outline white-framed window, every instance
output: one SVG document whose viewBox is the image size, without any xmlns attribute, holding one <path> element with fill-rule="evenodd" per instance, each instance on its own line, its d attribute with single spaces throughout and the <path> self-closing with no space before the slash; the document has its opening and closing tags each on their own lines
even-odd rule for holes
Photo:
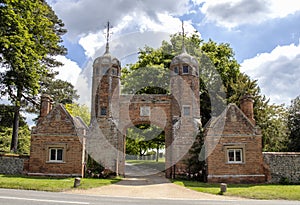
<svg viewBox="0 0 300 205">
<path fill-rule="evenodd" d="M 144 106 L 140 107 L 140 116 L 150 116 L 150 107 L 148 106 Z"/>
<path fill-rule="evenodd" d="M 49 162 L 62 162 L 65 160 L 63 159 L 64 153 L 63 154 L 64 150 L 63 148 L 56 147 L 54 148 L 49 148 Z"/>
<path fill-rule="evenodd" d="M 241 148 L 228 148 L 227 151 L 227 163 L 243 163 L 243 149 Z"/>
<path fill-rule="evenodd" d="M 186 116 L 190 116 L 191 114 L 191 110 L 189 105 L 184 105 L 183 108 L 183 115 Z"/>
<path fill-rule="evenodd" d="M 189 74 L 189 66 L 187 65 L 183 65 L 182 68 L 182 74 Z"/>
</svg>

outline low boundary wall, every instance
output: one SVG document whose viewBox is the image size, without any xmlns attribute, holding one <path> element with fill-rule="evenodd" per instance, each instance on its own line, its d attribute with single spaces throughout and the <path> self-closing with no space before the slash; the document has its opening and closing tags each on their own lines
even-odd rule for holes
<svg viewBox="0 0 300 205">
<path fill-rule="evenodd" d="M 277 183 L 282 182 L 283 179 L 287 182 L 292 183 L 300 183 L 300 152 L 263 152 L 263 156 L 265 164 L 265 168 L 268 179 L 267 180 L 271 183 Z"/>
<path fill-rule="evenodd" d="M 29 167 L 29 156 L 23 156 L 5 155 L 0 155 L 0 173 L 3 174 L 14 175 L 23 174 L 27 172 Z"/>
</svg>

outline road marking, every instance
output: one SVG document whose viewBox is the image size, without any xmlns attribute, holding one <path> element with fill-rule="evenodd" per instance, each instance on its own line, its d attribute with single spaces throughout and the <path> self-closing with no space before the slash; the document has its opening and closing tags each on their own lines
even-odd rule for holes
<svg viewBox="0 0 300 205">
<path fill-rule="evenodd" d="M 28 198 L 12 197 L 0 196 L 0 199 L 4 199 L 17 200 L 23 200 L 30 201 L 43 202 L 56 203 L 71 204 L 82 204 L 86 205 L 91 203 L 86 202 L 82 202 L 70 201 L 66 201 L 52 200 L 38 199 Z"/>
</svg>

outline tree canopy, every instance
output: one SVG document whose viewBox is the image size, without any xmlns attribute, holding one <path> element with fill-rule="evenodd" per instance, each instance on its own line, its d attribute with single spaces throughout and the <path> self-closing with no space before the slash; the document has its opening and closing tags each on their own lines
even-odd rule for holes
<svg viewBox="0 0 300 205">
<path fill-rule="evenodd" d="M 0 153 L 6 153 L 10 152 L 10 147 L 12 135 L 12 129 L 14 114 L 14 107 L 10 105 L 0 105 Z M 28 155 L 30 151 L 30 131 L 25 119 L 21 114 L 20 116 L 20 122 L 19 124 L 20 126 L 18 134 L 19 136 L 18 145 L 18 149 L 17 153 L 20 154 L 24 154 Z"/>
<path fill-rule="evenodd" d="M 199 63 L 200 83 L 200 105 L 202 125 L 205 125 L 212 116 L 216 116 L 223 111 L 227 103 L 236 103 L 238 106 L 240 98 L 246 94 L 252 95 L 255 101 L 254 106 L 255 119 L 258 126 L 262 127 L 263 141 L 263 147 L 264 151 L 282 151 L 286 150 L 287 132 L 286 110 L 283 105 L 271 105 L 266 97 L 261 92 L 256 80 L 252 80 L 248 75 L 240 71 L 240 66 L 234 56 L 234 52 L 228 43 L 217 43 L 210 39 L 206 42 L 200 38 L 197 32 L 189 36 L 184 36 L 184 40 L 187 53 L 197 58 Z M 143 93 L 150 94 L 162 94 L 169 93 L 169 87 L 168 72 L 172 58 L 182 52 L 182 35 L 175 34 L 170 37 L 170 42 L 163 41 L 161 47 L 156 49 L 147 46 L 140 50 L 137 62 L 128 66 L 123 70 L 122 79 L 123 88 L 122 93 L 139 94 Z"/>
<path fill-rule="evenodd" d="M 162 148 L 164 148 L 165 142 L 165 138 L 163 130 L 157 126 L 145 124 L 141 124 L 134 127 L 128 128 L 127 132 L 126 141 L 126 154 L 143 156 L 147 154 L 150 150 L 151 149 L 156 149 L 156 154 L 158 154 L 158 150 Z"/>
<path fill-rule="evenodd" d="M 90 121 L 90 112 L 88 106 L 84 105 L 82 105 L 75 103 L 71 103 L 73 104 L 67 104 L 65 105 L 66 109 L 72 116 L 77 117 L 77 116 L 82 118 L 81 119 L 86 123 L 84 124 L 89 125 Z"/>
<path fill-rule="evenodd" d="M 289 151 L 295 151 L 299 152 L 300 150 L 300 95 L 293 100 L 292 101 L 291 105 L 288 110 L 288 127 L 290 132 L 289 139 L 288 147 Z"/>
<path fill-rule="evenodd" d="M 62 40 L 61 36 L 67 31 L 63 28 L 64 24 L 55 14 L 51 7 L 43 0 L 30 0 L 26 1 L 20 0 L 0 0 L 0 66 L 5 69 L 0 76 L 1 96 L 8 96 L 9 100 L 15 105 L 12 143 L 11 144 L 11 150 L 15 152 L 17 151 L 18 138 L 19 118 L 20 109 L 27 103 L 34 103 L 35 96 L 40 92 L 40 82 L 43 77 L 53 73 L 51 68 L 61 65 L 60 61 L 55 60 L 55 55 L 64 55 L 67 51 L 61 44 Z"/>
</svg>

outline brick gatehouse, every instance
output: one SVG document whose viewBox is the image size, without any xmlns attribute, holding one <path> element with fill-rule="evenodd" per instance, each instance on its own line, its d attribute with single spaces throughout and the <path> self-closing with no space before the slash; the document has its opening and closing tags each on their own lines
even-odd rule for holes
<svg viewBox="0 0 300 205">
<path fill-rule="evenodd" d="M 95 59 L 93 66 L 91 110 L 91 123 L 89 130 L 80 119 L 73 117 L 60 105 L 51 110 L 50 102 L 44 95 L 40 119 L 32 132 L 29 174 L 77 175 L 83 176 L 83 169 L 85 149 L 91 156 L 104 165 L 108 169 L 121 175 L 125 175 L 125 140 L 127 128 L 140 124 L 153 124 L 163 129 L 165 134 L 166 154 L 166 177 L 173 178 L 179 173 L 187 173 L 187 167 L 184 162 L 187 157 L 188 151 L 192 145 L 201 125 L 200 120 L 199 71 L 198 62 L 195 58 L 187 54 L 183 45 L 183 52 L 179 55 L 174 57 L 170 65 L 170 94 L 164 95 L 120 95 L 120 79 L 121 69 L 120 60 L 110 55 L 108 43 L 104 55 Z M 255 125 L 253 114 L 253 101 L 249 95 L 241 100 L 241 109 L 231 103 L 219 117 L 211 119 L 206 126 L 205 136 L 207 175 L 208 182 L 263 182 L 265 178 L 263 171 L 262 144 L 260 130 Z"/>
</svg>

